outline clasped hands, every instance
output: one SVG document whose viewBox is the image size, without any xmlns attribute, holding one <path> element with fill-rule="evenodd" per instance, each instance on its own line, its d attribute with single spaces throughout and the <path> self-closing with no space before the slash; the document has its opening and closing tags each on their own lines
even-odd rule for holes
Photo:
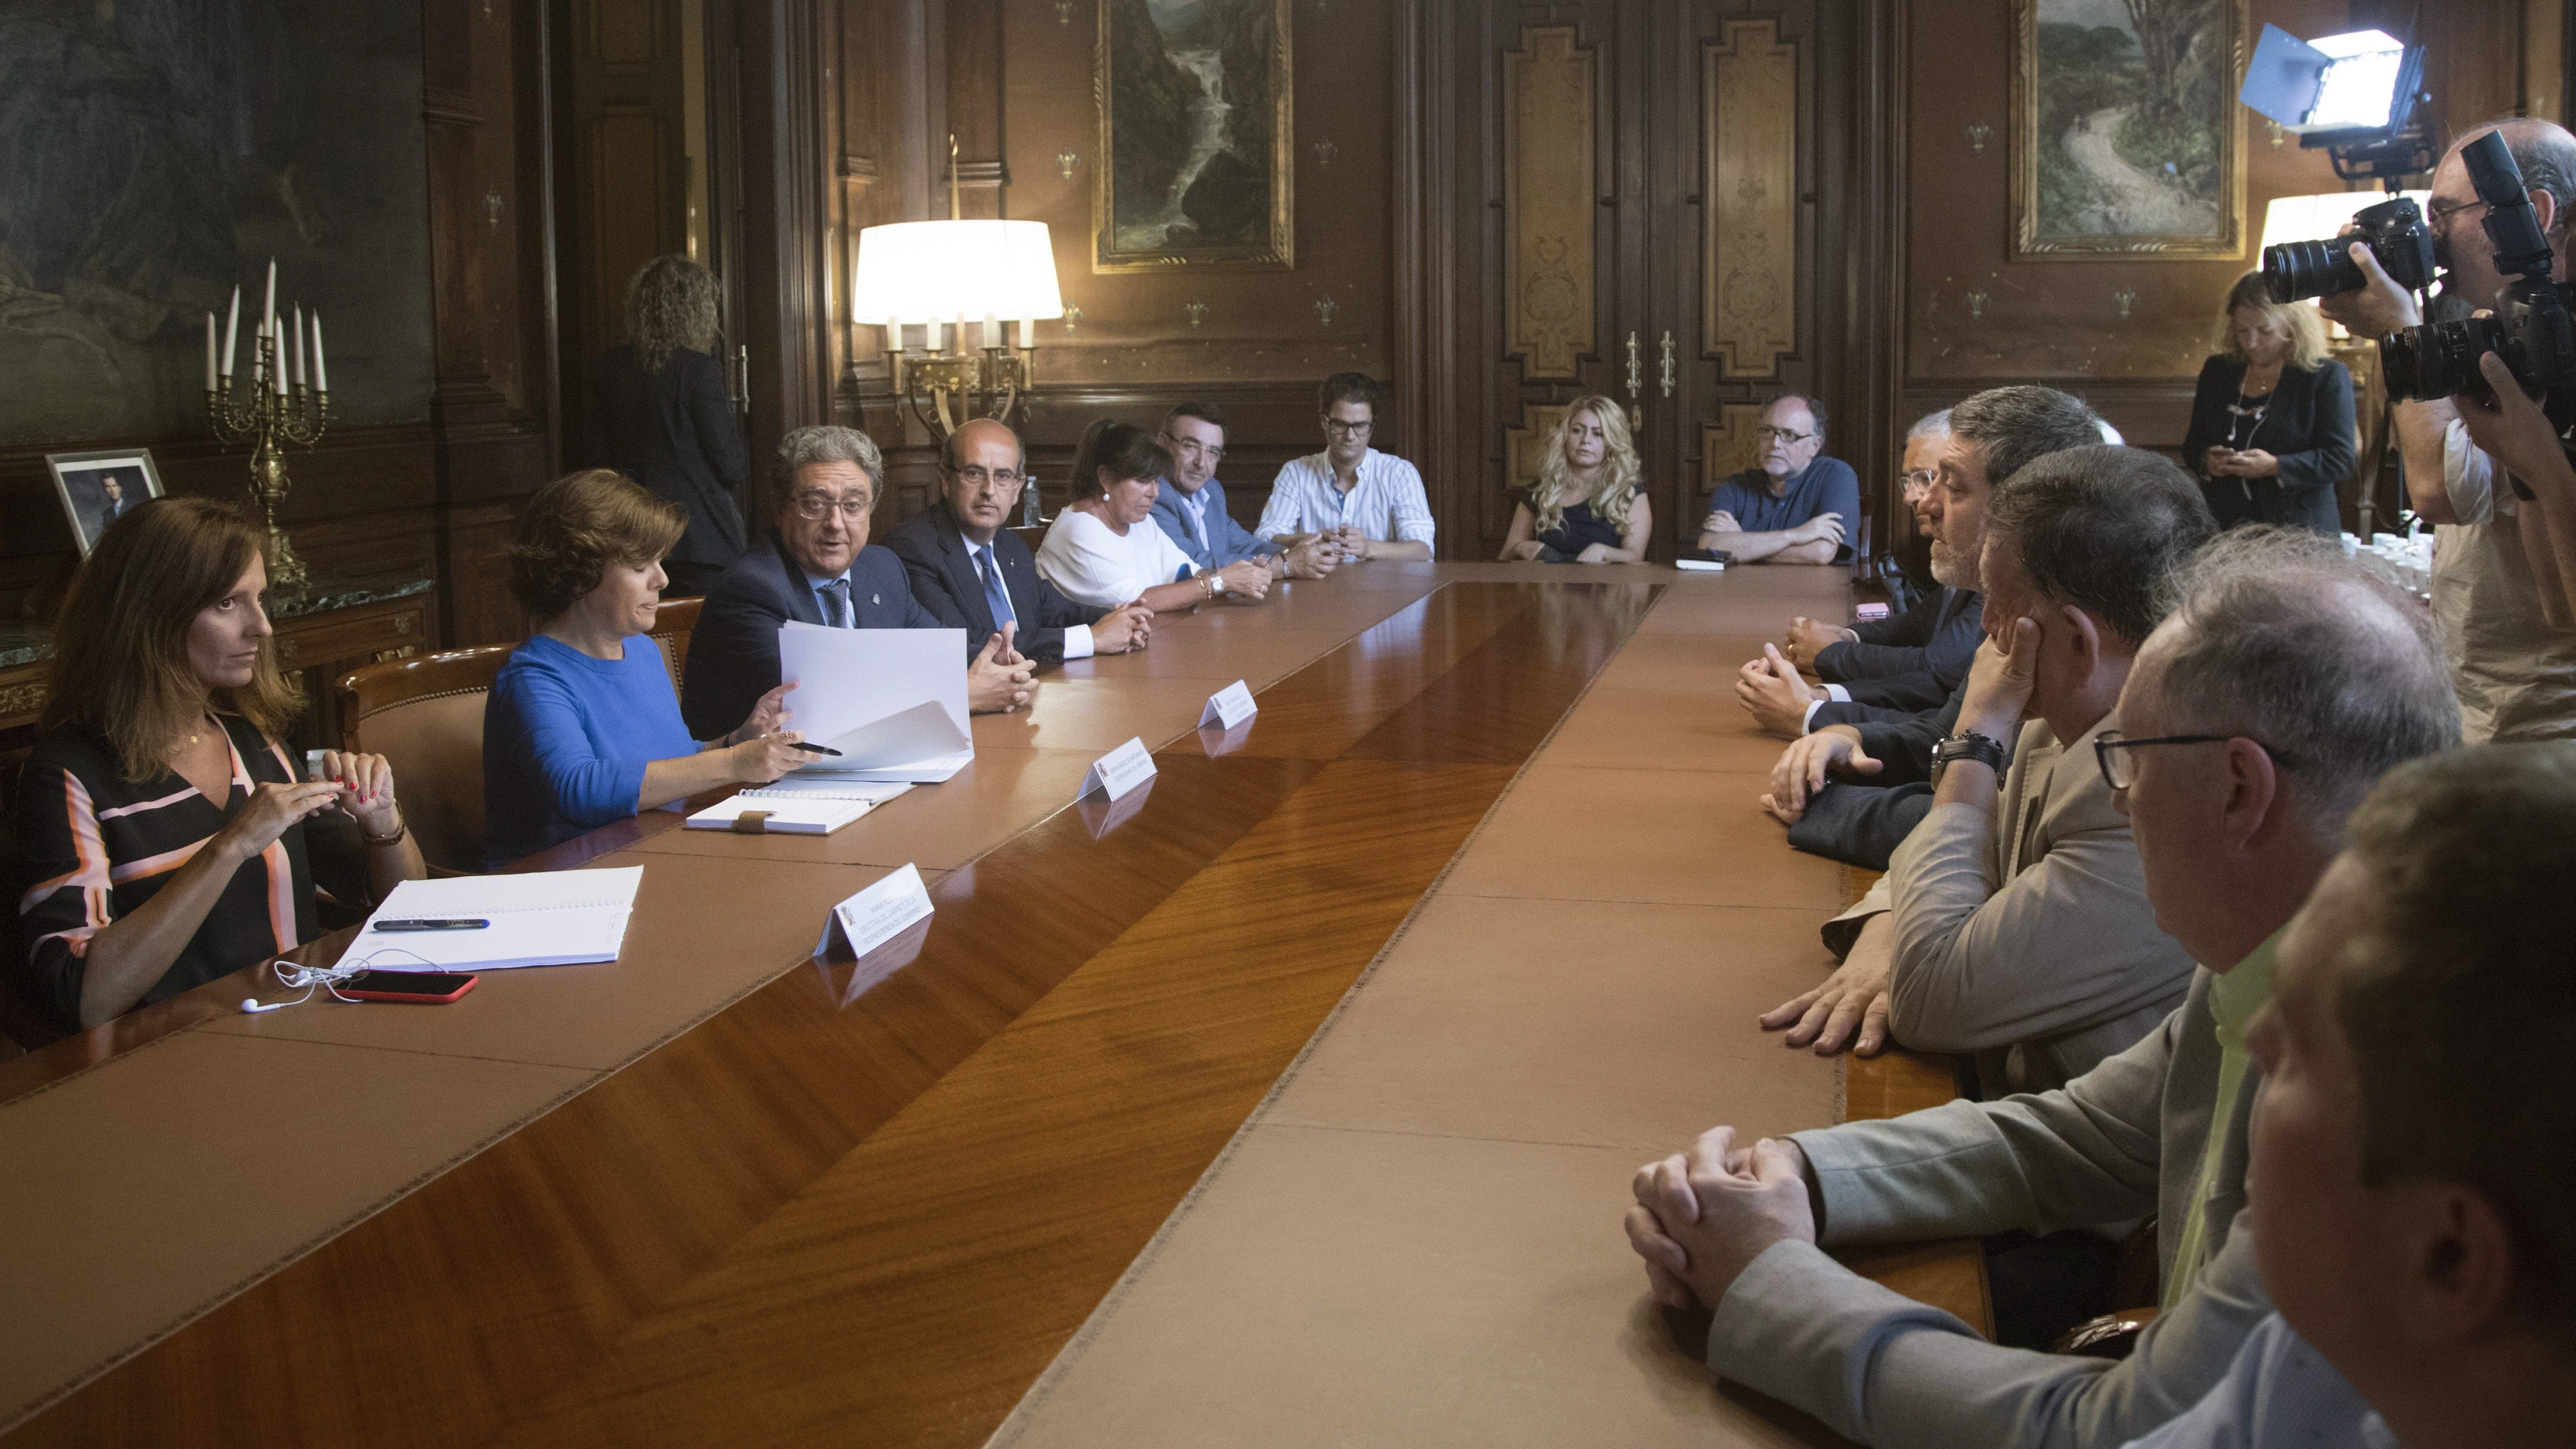
<svg viewBox="0 0 2576 1449">
<path fill-rule="evenodd" d="M 252 788 L 247 805 L 231 819 L 217 837 L 219 856 L 229 848 L 244 858 L 264 850 L 294 824 L 322 811 L 335 808 L 355 818 L 364 832 L 377 837 L 392 836 L 402 825 L 390 763 L 381 755 L 324 750 L 315 780 L 259 784 Z"/>
<path fill-rule="evenodd" d="M 1716 1308 L 1732 1285 L 1766 1249 L 1781 1241 L 1815 1242 L 1817 1235 L 1804 1155 L 1792 1140 L 1765 1138 L 1739 1149 L 1732 1126 L 1720 1126 L 1700 1135 L 1689 1150 L 1640 1167 L 1632 1183 L 1635 1202 L 1625 1216 L 1625 1229 L 1631 1247 L 1643 1261 L 1651 1294 L 1660 1305 L 1679 1310 Z"/>
<path fill-rule="evenodd" d="M 2213 476 L 2229 476 L 2250 479 L 2276 476 L 2280 472 L 2277 456 L 2263 449 L 2236 450 L 2214 445 L 2205 451 L 2204 471 Z"/>
</svg>

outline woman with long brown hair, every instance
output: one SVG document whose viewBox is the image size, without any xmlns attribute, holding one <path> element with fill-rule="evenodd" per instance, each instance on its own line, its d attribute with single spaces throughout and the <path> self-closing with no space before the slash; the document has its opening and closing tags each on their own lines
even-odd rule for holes
<svg viewBox="0 0 2576 1449">
<path fill-rule="evenodd" d="M 664 562 L 674 596 L 704 595 L 748 544 L 738 497 L 749 463 L 726 386 L 716 280 L 703 266 L 677 253 L 650 259 L 631 278 L 626 301 L 627 342 L 603 355 L 593 377 L 589 462 L 625 474 L 686 513 L 686 528 Z"/>
<path fill-rule="evenodd" d="M 382 898 L 397 883 L 426 873 L 402 820 L 391 769 L 382 756 L 325 752 L 318 781 L 304 782 L 280 743 L 303 706 L 299 690 L 278 671 L 262 597 L 267 583 L 260 531 L 238 510 L 206 499 L 157 500 L 112 524 L 74 580 L 55 628 L 51 691 L 39 740 L 25 767 L 8 899 L 17 904 L 15 967 L 31 999 L 67 1024 L 87 1028 L 278 954 L 318 935 L 316 876 L 351 903 Z"/>
</svg>

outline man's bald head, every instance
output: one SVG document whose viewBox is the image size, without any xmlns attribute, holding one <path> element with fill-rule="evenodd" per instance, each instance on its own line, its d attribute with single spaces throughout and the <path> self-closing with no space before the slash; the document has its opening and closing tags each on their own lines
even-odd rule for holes
<svg viewBox="0 0 2576 1449">
<path fill-rule="evenodd" d="M 1022 471 L 1025 459 L 1025 446 L 1014 430 L 997 419 L 977 418 L 960 425 L 950 436 L 943 448 L 942 461 L 944 469 L 953 474 L 978 444 L 998 441 L 1010 449 L 1013 471 Z"/>
<path fill-rule="evenodd" d="M 2473 307 L 2492 306 L 2505 280 L 2494 265 L 2493 249 L 2482 228 L 2478 197 L 2461 153 L 2468 144 L 2489 133 L 2501 133 L 2529 194 L 2534 192 L 2550 242 L 2560 258 L 2557 276 L 2567 278 L 2566 243 L 2576 219 L 2576 136 L 2558 124 L 2538 118 L 2511 118 L 2471 128 L 2456 138 L 2435 169 L 2431 187 L 2437 262 L 2447 271 L 2446 290 Z"/>
</svg>

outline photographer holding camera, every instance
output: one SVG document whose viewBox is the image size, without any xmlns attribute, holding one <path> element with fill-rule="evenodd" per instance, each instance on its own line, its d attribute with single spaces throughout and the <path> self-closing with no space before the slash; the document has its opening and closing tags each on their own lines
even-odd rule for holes
<svg viewBox="0 0 2576 1449">
<path fill-rule="evenodd" d="M 2435 258 L 2447 275 L 2432 308 L 2449 326 L 2415 333 L 2424 321 L 2412 295 L 2392 279 L 2373 246 L 2355 242 L 2347 248 L 2363 285 L 2320 298 L 2325 316 L 2367 336 L 2403 335 L 2388 351 L 2395 424 L 2411 504 L 2438 529 L 2433 568 L 2434 609 L 2444 628 L 2469 740 L 2576 737 L 2576 511 L 2576 478 L 2557 425 L 2526 395 L 2504 358 L 2483 350 L 2456 357 L 2460 318 L 2499 307 L 2534 281 L 2506 275 L 2485 225 L 2496 206 L 2479 189 L 2464 151 L 2485 136 L 2499 135 L 2527 190 L 2531 218 L 2550 251 L 2552 281 L 2567 280 L 2569 228 L 2576 218 L 2576 136 L 2550 122 L 2526 118 L 2475 128 L 2453 143 L 2434 172 L 2430 207 Z M 2405 401 L 2427 381 L 2458 395 Z"/>
</svg>

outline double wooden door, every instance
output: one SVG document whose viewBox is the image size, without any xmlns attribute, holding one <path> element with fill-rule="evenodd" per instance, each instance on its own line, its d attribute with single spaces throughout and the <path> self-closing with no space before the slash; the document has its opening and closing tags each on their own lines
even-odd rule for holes
<svg viewBox="0 0 2576 1449">
<path fill-rule="evenodd" d="M 1509 527 L 1516 489 L 1534 477 L 1554 426 L 1577 396 L 1605 394 L 1627 410 L 1657 522 L 1649 558 L 1668 561 L 1696 539 L 1712 481 L 1751 463 L 1760 409 L 1785 391 L 1820 397 L 1828 414 L 1828 451 L 1860 469 L 1867 498 L 1888 470 L 1887 299 L 1895 245 L 1875 216 L 1883 183 L 1885 22 L 1855 0 L 1799 0 L 1768 8 L 1660 0 L 1482 6 L 1476 85 L 1457 97 L 1474 114 L 1484 169 L 1482 317 L 1484 476 L 1477 493 L 1477 543 L 1456 552 L 1492 557 Z"/>
</svg>

